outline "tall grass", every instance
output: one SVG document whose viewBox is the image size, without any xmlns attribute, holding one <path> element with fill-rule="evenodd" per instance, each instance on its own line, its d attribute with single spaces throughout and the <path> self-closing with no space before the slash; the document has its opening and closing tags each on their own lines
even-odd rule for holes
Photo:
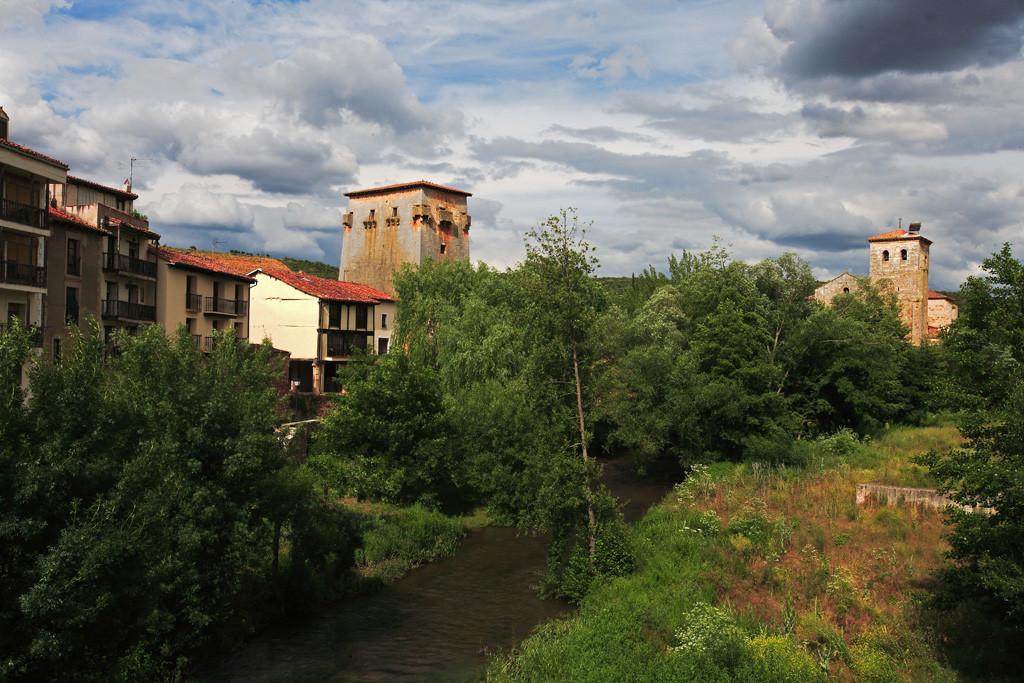
<svg viewBox="0 0 1024 683">
<path fill-rule="evenodd" d="M 956 445 L 958 436 L 952 427 L 894 428 L 867 443 L 847 433 L 795 448 L 805 449 L 807 468 L 775 467 L 754 463 L 700 467 L 632 530 L 639 557 L 637 572 L 605 583 L 587 597 L 575 618 L 545 625 L 514 652 L 491 660 L 487 673 L 490 680 L 695 680 L 805 681 L 820 680 L 951 680 L 955 678 L 939 661 L 917 607 L 930 584 L 931 572 L 942 562 L 944 525 L 939 511 L 913 507 L 858 507 L 855 501 L 856 485 L 906 463 L 914 453 Z"/>
<path fill-rule="evenodd" d="M 347 505 L 360 516 L 358 527 L 362 542 L 355 552 L 356 590 L 367 590 L 393 582 L 418 565 L 455 554 L 459 541 L 466 532 L 466 523 L 460 518 L 449 517 L 421 506 L 401 507 L 382 504 L 359 504 L 348 500 Z"/>
</svg>

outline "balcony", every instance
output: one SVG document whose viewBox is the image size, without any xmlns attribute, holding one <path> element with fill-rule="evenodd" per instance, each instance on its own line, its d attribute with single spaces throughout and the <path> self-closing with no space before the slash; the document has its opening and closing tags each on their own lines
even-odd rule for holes
<svg viewBox="0 0 1024 683">
<path fill-rule="evenodd" d="M 248 302 L 244 300 L 229 299 L 214 297 L 206 297 L 204 312 L 210 314 L 217 314 L 229 316 L 243 316 L 247 315 L 248 307 Z"/>
<path fill-rule="evenodd" d="M 36 266 L 29 264 L 12 261 L 0 261 L 0 282 L 38 287 L 46 287 L 46 270 L 45 266 Z"/>
<path fill-rule="evenodd" d="M 47 229 L 49 225 L 48 211 L 30 205 L 12 201 L 7 199 L 0 199 L 0 218 L 13 222 L 39 229 Z"/>
<path fill-rule="evenodd" d="M 111 271 L 123 274 L 155 279 L 157 276 L 157 263 L 144 260 L 126 255 L 113 253 L 104 253 L 103 269 L 106 271 Z"/>
<path fill-rule="evenodd" d="M 30 337 L 30 342 L 32 346 L 38 348 L 42 347 L 43 341 L 43 327 L 39 326 L 24 326 L 19 324 L 7 323 L 0 323 L 0 334 L 3 334 L 12 329 L 22 328 L 28 332 Z"/>
<path fill-rule="evenodd" d="M 202 309 L 203 298 L 201 294 L 186 293 L 186 301 L 185 306 L 187 311 L 201 311 Z"/>
<path fill-rule="evenodd" d="M 107 299 L 102 301 L 102 317 L 126 320 L 148 322 L 156 322 L 156 307 L 131 302 Z"/>
</svg>

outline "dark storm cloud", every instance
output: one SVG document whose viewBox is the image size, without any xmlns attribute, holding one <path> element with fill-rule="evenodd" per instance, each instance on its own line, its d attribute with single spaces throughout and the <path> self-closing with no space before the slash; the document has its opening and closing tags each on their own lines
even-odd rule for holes
<svg viewBox="0 0 1024 683">
<path fill-rule="evenodd" d="M 782 71 L 789 78 L 817 78 L 831 76 L 861 78 L 891 71 L 926 73 L 957 70 L 968 66 L 990 66 L 1020 58 L 1024 29 L 1024 4 L 1017 0 L 867 0 L 857 2 L 825 0 L 812 7 L 803 2 L 798 8 L 789 3 L 787 11 L 766 14 L 766 21 L 775 36 L 785 42 L 791 42 L 781 60 Z"/>
</svg>

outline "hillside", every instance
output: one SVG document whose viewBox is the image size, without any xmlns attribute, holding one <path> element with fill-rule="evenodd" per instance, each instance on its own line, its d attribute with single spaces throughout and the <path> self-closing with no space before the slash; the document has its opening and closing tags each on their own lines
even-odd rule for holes
<svg viewBox="0 0 1024 683">
<path fill-rule="evenodd" d="M 981 658 L 973 641 L 998 642 L 990 627 L 974 623 L 967 617 L 927 610 L 933 571 L 941 565 L 947 528 L 938 510 L 911 506 L 856 505 L 856 483 L 890 478 L 893 472 L 913 468 L 910 458 L 931 448 L 948 449 L 961 440 L 953 427 L 892 428 L 876 441 L 860 443 L 851 433 L 843 432 L 807 445 L 809 461 L 806 469 L 725 463 L 696 467 L 692 475 L 635 527 L 632 540 L 639 557 L 635 573 L 607 582 L 587 597 L 575 618 L 547 624 L 510 656 L 492 659 L 488 680 L 745 680 L 749 681 L 830 680 L 955 680 Z"/>
</svg>

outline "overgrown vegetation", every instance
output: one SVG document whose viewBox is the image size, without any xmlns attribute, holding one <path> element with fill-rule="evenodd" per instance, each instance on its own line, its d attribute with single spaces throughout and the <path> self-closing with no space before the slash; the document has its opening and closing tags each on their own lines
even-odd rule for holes
<svg viewBox="0 0 1024 683">
<path fill-rule="evenodd" d="M 487 680 L 660 681 L 825 681 L 952 680 L 956 677 L 941 660 L 942 642 L 918 607 L 929 591 L 932 572 L 942 564 L 944 526 L 940 511 L 909 506 L 855 505 L 855 484 L 878 477 L 896 455 L 904 461 L 936 442 L 936 432 L 899 428 L 866 443 L 843 434 L 818 439 L 805 448 L 806 468 L 761 463 L 696 465 L 687 480 L 633 528 L 631 542 L 637 549 L 636 573 L 599 582 L 575 617 L 546 624 L 514 652 L 491 660 Z M 943 451 L 957 445 L 955 428 L 941 427 Z"/>
<path fill-rule="evenodd" d="M 390 581 L 407 568 L 454 550 L 463 523 L 423 509 L 368 508 L 323 495 L 326 484 L 275 436 L 275 378 L 281 371 L 268 344 L 255 351 L 227 336 L 218 336 L 209 356 L 200 355 L 186 330 L 169 339 L 155 326 L 118 338 L 112 354 L 97 327 L 66 342 L 55 363 L 31 354 L 28 332 L 16 327 L 0 335 L 0 540 L 0 678 L 7 680 L 149 680 L 182 677 L 205 656 L 239 642 L 270 617 L 312 609 L 341 595 Z M 31 396 L 20 389 L 23 364 L 30 358 L 36 363 L 29 376 Z"/>
</svg>

